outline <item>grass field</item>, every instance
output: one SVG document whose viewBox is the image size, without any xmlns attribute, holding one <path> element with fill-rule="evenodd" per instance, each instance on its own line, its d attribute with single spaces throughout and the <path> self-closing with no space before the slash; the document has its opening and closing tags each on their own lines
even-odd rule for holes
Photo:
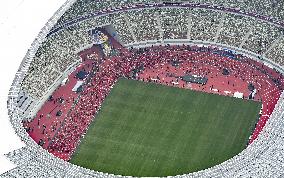
<svg viewBox="0 0 284 178">
<path fill-rule="evenodd" d="M 90 126 L 88 131 L 70 162 L 94 170 L 116 174 L 138 176 L 162 176 L 182 174 L 192 172 L 211 167 L 224 161 L 232 157 L 240 152 L 244 149 L 257 118 L 262 103 L 205 93 L 131 80 L 124 79 L 120 79 L 104 102 L 101 110 Z"/>
</svg>

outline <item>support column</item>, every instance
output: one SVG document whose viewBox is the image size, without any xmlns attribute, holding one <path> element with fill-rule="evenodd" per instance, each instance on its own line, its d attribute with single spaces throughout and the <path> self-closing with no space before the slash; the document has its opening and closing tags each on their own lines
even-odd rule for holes
<svg viewBox="0 0 284 178">
<path fill-rule="evenodd" d="M 218 26 L 216 34 L 214 38 L 214 42 L 217 43 L 220 33 L 224 24 L 224 21 L 226 14 L 224 13 L 223 12 L 221 17 L 219 26 Z"/>
<path fill-rule="evenodd" d="M 273 43 L 269 46 L 267 50 L 262 53 L 262 56 L 264 56 L 275 47 L 277 46 L 279 42 L 283 39 L 283 35 L 280 35 L 277 39 L 273 41 Z"/>
<path fill-rule="evenodd" d="M 161 39 L 158 39 L 162 41 L 162 43 L 164 43 L 163 34 L 164 36 L 164 31 L 163 31 L 161 22 L 160 15 L 159 14 L 155 14 L 155 16 L 157 20 L 158 27 L 159 31 L 159 38 Z"/>
<path fill-rule="evenodd" d="M 137 42 L 137 39 L 135 35 L 132 27 L 130 22 L 129 21 L 129 20 L 126 15 L 123 15 L 124 20 L 125 20 L 131 34 L 131 35 L 135 42 Z"/>
<path fill-rule="evenodd" d="M 240 48 L 242 48 L 245 43 L 248 39 L 251 34 L 252 34 L 253 28 L 250 28 L 249 30 L 244 37 L 239 47 Z"/>
<path fill-rule="evenodd" d="M 187 35 L 187 39 L 190 39 L 190 37 L 192 26 L 192 14 L 188 14 L 188 26 Z"/>
</svg>

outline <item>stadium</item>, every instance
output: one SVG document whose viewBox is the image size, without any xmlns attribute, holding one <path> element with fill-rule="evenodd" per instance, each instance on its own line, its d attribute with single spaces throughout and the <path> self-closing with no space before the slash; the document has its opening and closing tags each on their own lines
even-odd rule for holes
<svg viewBox="0 0 284 178">
<path fill-rule="evenodd" d="M 226 1 L 216 0 L 208 1 L 118 0 L 68 0 L 53 15 L 39 33 L 21 63 L 10 90 L 7 104 L 10 120 L 16 133 L 26 145 L 5 155 L 17 167 L 0 175 L 0 177 L 183 177 L 209 177 L 213 178 L 234 177 L 284 177 L 284 132 L 283 128 L 284 50 L 284 2 L 271 0 L 243 1 Z"/>
</svg>

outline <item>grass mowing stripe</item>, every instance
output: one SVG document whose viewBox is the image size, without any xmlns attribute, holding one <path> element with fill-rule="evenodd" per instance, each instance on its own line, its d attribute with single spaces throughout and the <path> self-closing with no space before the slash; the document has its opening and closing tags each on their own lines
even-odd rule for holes
<svg viewBox="0 0 284 178">
<path fill-rule="evenodd" d="M 167 176 L 187 173 L 204 169 L 220 163 L 232 157 L 238 153 L 244 148 L 259 111 L 261 103 L 194 91 L 124 79 L 120 79 L 104 102 L 100 111 L 90 126 L 86 135 L 70 162 L 94 170 L 116 174 L 138 176 Z"/>
</svg>

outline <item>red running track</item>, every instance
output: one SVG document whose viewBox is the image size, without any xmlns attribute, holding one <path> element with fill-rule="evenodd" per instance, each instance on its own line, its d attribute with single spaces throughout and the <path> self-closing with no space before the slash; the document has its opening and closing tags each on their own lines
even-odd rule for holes
<svg viewBox="0 0 284 178">
<path fill-rule="evenodd" d="M 84 91 L 79 95 L 71 91 L 77 80 L 73 76 L 84 67 L 89 73 L 92 69 L 94 61 L 87 59 L 86 55 L 95 53 L 99 55 L 99 49 L 94 47 L 79 54 L 83 59 L 83 63 L 73 72 L 69 76 L 69 81 L 65 86 L 61 86 L 51 95 L 55 98 L 62 97 L 66 100 L 63 104 L 47 101 L 42 107 L 33 120 L 29 123 L 24 123 L 26 128 L 30 128 L 28 132 L 31 137 L 38 143 L 40 139 L 44 140 L 43 147 L 56 156 L 65 160 L 69 160 L 80 142 L 81 137 L 85 134 L 89 126 L 104 100 L 119 77 L 130 77 L 131 71 L 143 65 L 145 69 L 138 73 L 136 80 L 142 80 L 146 82 L 155 82 L 160 84 L 218 94 L 232 96 L 235 91 L 244 93 L 245 98 L 249 96 L 248 84 L 251 83 L 256 87 L 257 93 L 254 99 L 263 103 L 263 107 L 262 114 L 251 137 L 249 143 L 256 139 L 258 135 L 269 118 L 282 91 L 282 89 L 270 78 L 279 79 L 281 85 L 284 84 L 283 76 L 273 70 L 259 63 L 247 58 L 242 58 L 241 61 L 232 59 L 208 52 L 204 52 L 188 50 L 186 46 L 156 47 L 151 47 L 146 50 L 138 52 L 137 50 L 128 51 L 110 37 L 111 42 L 113 46 L 122 52 L 119 56 L 103 59 L 97 66 L 98 70 L 89 83 L 84 87 Z M 173 76 L 181 76 L 187 74 L 191 74 L 208 77 L 207 85 L 189 84 Z M 180 63 L 178 67 L 171 66 L 171 61 L 176 58 Z M 226 76 L 222 74 L 223 67 L 229 69 L 230 74 Z M 59 117 L 54 116 L 57 110 L 63 110 L 63 115 Z M 77 96 L 79 100 L 72 110 L 74 100 Z M 44 130 L 43 126 L 47 127 Z"/>
</svg>

